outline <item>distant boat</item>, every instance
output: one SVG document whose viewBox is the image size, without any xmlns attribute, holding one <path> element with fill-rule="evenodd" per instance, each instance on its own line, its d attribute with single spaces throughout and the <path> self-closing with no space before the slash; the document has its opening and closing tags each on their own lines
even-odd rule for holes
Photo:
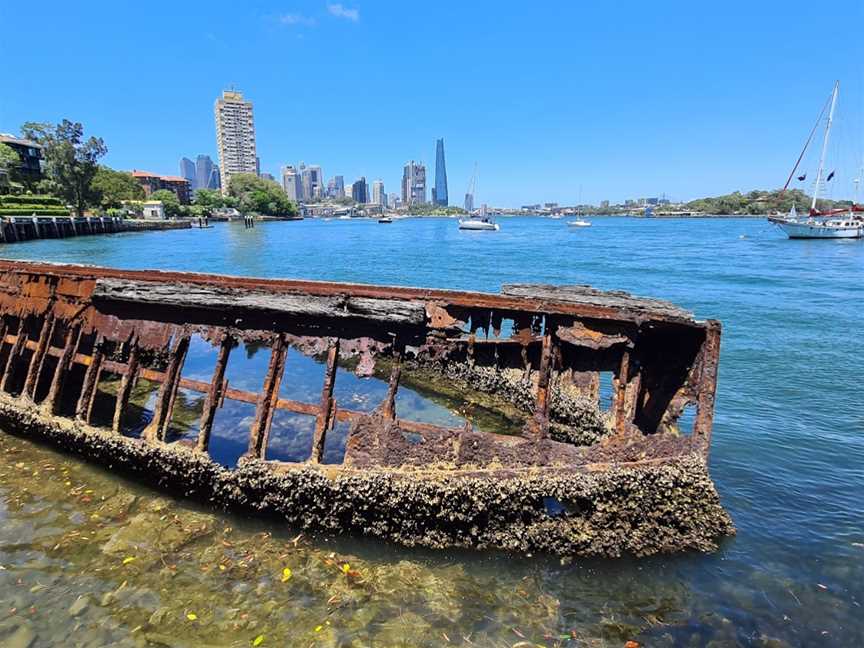
<svg viewBox="0 0 864 648">
<path fill-rule="evenodd" d="M 485 203 L 481 207 L 479 216 L 459 220 L 459 230 L 488 231 L 497 231 L 501 228 L 491 217 L 487 216 L 487 209 Z"/>
<path fill-rule="evenodd" d="M 350 220 L 351 218 L 351 216 L 347 215 L 342 215 L 337 218 L 340 220 Z"/>
<path fill-rule="evenodd" d="M 591 227 L 592 223 L 581 218 L 574 221 L 570 221 L 566 224 L 570 227 Z"/>
<path fill-rule="evenodd" d="M 830 107 L 823 139 L 822 147 L 809 214 L 805 217 L 799 217 L 794 204 L 788 214 L 776 214 L 767 218 L 769 222 L 776 225 L 791 239 L 855 239 L 864 237 L 864 219 L 859 214 L 864 208 L 855 201 L 849 209 L 837 209 L 820 212 L 816 208 L 818 198 L 823 179 L 825 160 L 839 89 L 839 80 L 834 86 L 830 99 Z M 816 129 L 815 125 L 783 189 L 784 192 L 795 174 Z M 829 182 L 834 175 L 833 171 L 824 181 Z M 821 120 L 825 107 L 817 120 L 817 126 Z M 806 173 L 798 179 L 806 178 Z"/>
<path fill-rule="evenodd" d="M 378 219 L 378 223 L 387 224 L 392 223 L 393 221 L 392 217 L 387 216 L 383 216 Z"/>
</svg>

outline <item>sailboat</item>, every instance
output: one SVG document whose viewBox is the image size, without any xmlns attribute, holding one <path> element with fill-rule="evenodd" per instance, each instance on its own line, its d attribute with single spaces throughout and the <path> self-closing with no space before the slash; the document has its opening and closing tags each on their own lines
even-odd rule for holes
<svg viewBox="0 0 864 648">
<path fill-rule="evenodd" d="M 791 239 L 852 239 L 864 237 L 864 219 L 858 214 L 864 212 L 864 208 L 855 201 L 849 209 L 837 209 L 820 212 L 816 207 L 823 178 L 825 159 L 839 91 L 839 81 L 836 81 L 830 99 L 830 104 L 810 210 L 806 217 L 799 217 L 794 203 L 788 215 L 779 214 L 767 217 L 770 222 L 778 226 Z M 816 129 L 815 125 L 783 189 L 786 190 L 800 163 Z M 817 121 L 817 126 L 824 113 L 824 108 Z M 826 182 L 831 179 L 833 173 L 827 177 Z"/>
<path fill-rule="evenodd" d="M 459 219 L 459 230 L 465 230 L 490 231 L 498 231 L 500 227 L 492 218 L 487 215 L 487 207 L 485 203 L 481 205 L 479 216 L 472 216 L 466 219 Z"/>
</svg>

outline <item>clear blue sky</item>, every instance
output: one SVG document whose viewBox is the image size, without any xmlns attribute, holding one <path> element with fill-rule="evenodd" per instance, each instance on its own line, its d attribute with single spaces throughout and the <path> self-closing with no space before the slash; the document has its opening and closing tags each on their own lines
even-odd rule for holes
<svg viewBox="0 0 864 648">
<path fill-rule="evenodd" d="M 841 80 L 841 113 L 859 151 L 864 103 L 864 1 L 840 0 L 832 3 L 760 0 L 712 2 L 386 2 L 378 0 L 247 2 L 30 2 L 0 1 L 0 132 L 15 132 L 25 120 L 75 119 L 106 140 L 110 167 L 177 174 L 179 157 L 216 153 L 212 103 L 223 88 L 234 83 L 254 104 L 261 169 L 276 174 L 284 163 L 321 164 L 326 176 L 382 178 L 388 192 L 397 191 L 403 163 L 411 158 L 426 161 L 431 183 L 436 136 L 446 140 L 451 202 L 461 202 L 475 160 L 479 166 L 479 201 L 502 206 L 545 200 L 573 203 L 581 196 L 585 202 L 663 194 L 679 199 L 781 185 L 836 77 Z"/>
</svg>

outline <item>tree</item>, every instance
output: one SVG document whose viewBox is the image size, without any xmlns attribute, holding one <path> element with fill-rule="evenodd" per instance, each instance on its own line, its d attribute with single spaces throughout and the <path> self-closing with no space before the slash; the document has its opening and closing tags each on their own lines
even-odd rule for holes
<svg viewBox="0 0 864 648">
<path fill-rule="evenodd" d="M 85 141 L 82 124 L 65 120 L 55 126 L 46 123 L 28 122 L 22 126 L 21 131 L 23 136 L 42 145 L 46 166 L 46 188 L 50 191 L 73 205 L 78 215 L 82 215 L 88 204 L 93 204 L 98 202 L 91 184 L 98 170 L 98 160 L 107 153 L 107 148 L 101 138 L 91 137 Z"/>
<path fill-rule="evenodd" d="M 144 189 L 137 180 L 129 173 L 114 170 L 104 166 L 100 166 L 95 175 L 91 185 L 94 192 L 103 208 L 119 208 L 123 201 L 143 200 L 145 196 Z"/>
<path fill-rule="evenodd" d="M 20 157 L 16 151 L 4 143 L 0 143 L 0 188 L 4 189 L 9 186 L 17 183 L 17 169 L 20 164 Z"/>
<path fill-rule="evenodd" d="M 296 215 L 297 211 L 296 205 L 288 199 L 282 188 L 276 182 L 262 179 L 252 174 L 237 174 L 231 176 L 228 188 L 229 196 L 236 198 L 238 202 L 238 209 L 245 213 L 255 213 L 274 216 L 291 216 Z"/>
<path fill-rule="evenodd" d="M 168 216 L 175 217 L 180 216 L 183 212 L 182 207 L 175 193 L 169 190 L 164 189 L 155 191 L 151 195 L 149 199 L 162 201 L 165 213 Z"/>
</svg>

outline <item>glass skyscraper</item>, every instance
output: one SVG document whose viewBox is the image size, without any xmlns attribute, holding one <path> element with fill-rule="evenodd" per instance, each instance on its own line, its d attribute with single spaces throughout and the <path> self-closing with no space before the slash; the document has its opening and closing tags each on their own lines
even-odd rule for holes
<svg viewBox="0 0 864 648">
<path fill-rule="evenodd" d="M 436 149 L 436 155 L 435 180 L 433 201 L 435 205 L 444 206 L 448 206 L 449 202 L 448 197 L 447 179 L 444 149 L 444 140 L 442 138 L 437 140 Z"/>
</svg>

